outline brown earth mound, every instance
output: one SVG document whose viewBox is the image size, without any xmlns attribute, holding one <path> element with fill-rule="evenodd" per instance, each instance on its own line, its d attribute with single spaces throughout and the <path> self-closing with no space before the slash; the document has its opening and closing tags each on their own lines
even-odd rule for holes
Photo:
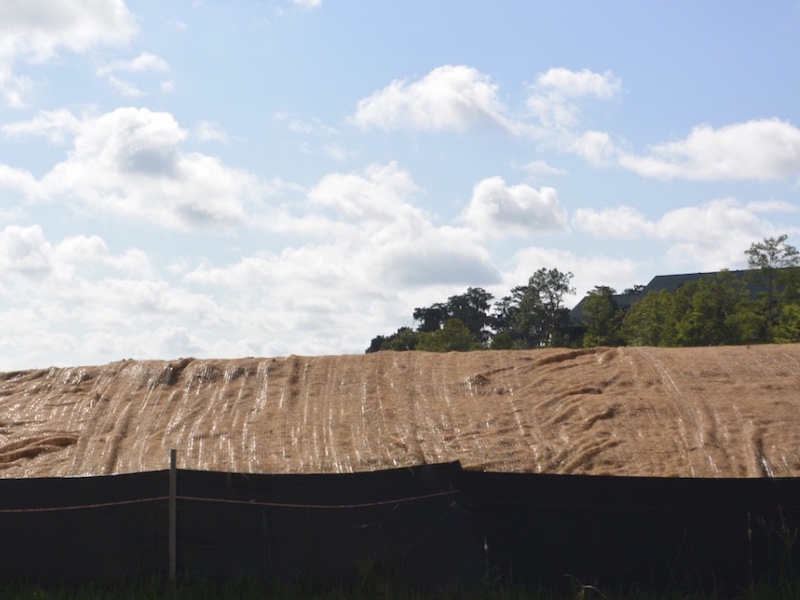
<svg viewBox="0 0 800 600">
<path fill-rule="evenodd" d="M 57 368 L 0 374 L 0 478 L 109 474 L 167 468 L 169 448 L 177 448 L 179 468 L 274 473 L 351 472 L 459 460 L 465 468 L 498 471 L 631 475 L 643 476 L 750 477 L 800 475 L 800 345 L 678 349 L 628 348 L 577 350 L 554 349 L 437 354 L 384 352 L 367 355 L 226 360 L 124 361 L 99 367 Z"/>
</svg>

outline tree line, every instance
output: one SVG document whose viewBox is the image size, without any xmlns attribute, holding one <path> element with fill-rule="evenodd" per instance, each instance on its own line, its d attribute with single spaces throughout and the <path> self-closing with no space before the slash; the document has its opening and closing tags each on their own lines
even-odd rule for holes
<svg viewBox="0 0 800 600">
<path fill-rule="evenodd" d="M 576 292 L 571 285 L 572 273 L 546 268 L 537 269 L 525 285 L 514 287 L 508 295 L 498 299 L 481 287 L 469 287 L 466 292 L 430 306 L 415 308 L 413 312 L 414 327 L 401 327 L 394 333 L 373 338 L 366 352 L 416 350 L 439 352 L 485 349 L 517 349 L 547 347 L 639 346 L 697 346 L 800 342 L 800 252 L 786 241 L 788 236 L 783 235 L 752 244 L 746 252 L 748 268 L 742 278 L 727 270 L 685 283 L 672 292 L 665 290 L 650 293 L 628 306 L 619 306 L 616 300 L 617 291 L 608 286 L 596 286 L 583 301 L 581 323 L 571 322 L 570 310 L 563 305 L 565 296 Z M 646 286 L 636 285 L 625 290 L 622 294 L 639 294 Z"/>
</svg>

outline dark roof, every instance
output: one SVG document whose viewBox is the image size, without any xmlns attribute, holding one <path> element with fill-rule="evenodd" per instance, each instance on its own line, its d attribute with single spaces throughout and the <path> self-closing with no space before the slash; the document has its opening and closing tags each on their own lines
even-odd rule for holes
<svg viewBox="0 0 800 600">
<path fill-rule="evenodd" d="M 670 293 L 675 292 L 681 285 L 704 278 L 718 276 L 722 271 L 706 272 L 655 276 L 640 292 L 633 294 L 614 294 L 613 298 L 621 309 L 628 309 L 631 305 L 645 297 L 650 293 L 666 290 Z M 583 305 L 589 295 L 587 295 L 570 311 L 570 320 L 573 327 L 580 327 L 584 326 L 584 318 Z M 732 270 L 727 272 L 737 278 L 742 278 L 752 270 Z M 748 285 L 753 293 L 757 292 L 758 285 Z"/>
</svg>

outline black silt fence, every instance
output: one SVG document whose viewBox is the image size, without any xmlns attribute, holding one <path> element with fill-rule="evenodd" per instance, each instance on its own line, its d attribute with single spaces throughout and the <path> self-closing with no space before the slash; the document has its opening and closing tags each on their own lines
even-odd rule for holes
<svg viewBox="0 0 800 600">
<path fill-rule="evenodd" d="M 541 475 L 462 472 L 465 504 L 476 514 L 475 524 L 486 543 L 489 563 L 496 577 L 525 585 L 555 585 L 569 578 L 581 583 L 618 587 L 714 591 L 738 590 L 753 582 L 767 585 L 800 580 L 800 540 L 796 540 L 800 526 L 800 479 L 700 479 Z"/>
<path fill-rule="evenodd" d="M 583 584 L 654 589 L 736 590 L 750 583 L 772 584 L 800 579 L 800 545 L 795 542 L 800 524 L 800 479 L 673 479 L 464 472 L 458 462 L 376 472 L 335 475 L 274 475 L 177 470 L 174 504 L 170 503 L 170 471 L 72 479 L 0 480 L 0 581 L 78 581 L 170 577 L 171 557 L 178 577 L 203 577 L 216 580 L 240 579 L 349 585 L 369 576 L 421 587 L 476 583 L 486 579 L 526 586 Z M 172 504 L 176 518 L 174 554 L 169 535 Z"/>
<path fill-rule="evenodd" d="M 78 582 L 90 580 L 117 580 L 166 575 L 168 567 L 168 471 L 101 477 L 0 480 L 0 582 Z"/>
</svg>

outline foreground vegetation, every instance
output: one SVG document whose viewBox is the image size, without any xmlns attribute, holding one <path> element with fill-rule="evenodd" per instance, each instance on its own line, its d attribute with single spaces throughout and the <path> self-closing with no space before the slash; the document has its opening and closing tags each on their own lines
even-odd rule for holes
<svg viewBox="0 0 800 600">
<path fill-rule="evenodd" d="M 365 582 L 353 588 L 338 587 L 325 589 L 315 589 L 301 584 L 264 586 L 253 582 L 242 582 L 225 584 L 194 581 L 171 586 L 159 581 L 113 585 L 94 583 L 72 586 L 49 587 L 32 585 L 0 586 L 0 598 L 11 600 L 34 599 L 61 600 L 182 600 L 227 599 L 248 600 L 257 598 L 287 600 L 343 600 L 347 599 L 420 600 L 585 600 L 593 599 L 616 600 L 715 600 L 724 598 L 735 600 L 795 600 L 800 597 L 800 583 L 787 583 L 771 587 L 755 587 L 733 595 L 714 593 L 632 591 L 614 592 L 568 580 L 563 588 L 534 590 L 490 584 L 471 587 L 454 587 L 431 591 L 419 591 L 384 582 Z"/>
<path fill-rule="evenodd" d="M 619 294 L 611 287 L 600 285 L 595 287 L 581 303 L 580 317 L 576 318 L 563 304 L 565 295 L 574 293 L 571 283 L 572 274 L 543 268 L 533 274 L 526 285 L 514 287 L 510 294 L 491 304 L 495 297 L 481 288 L 468 288 L 466 293 L 450 297 L 447 301 L 413 309 L 414 328 L 402 327 L 392 335 L 374 337 L 367 353 L 383 350 L 464 351 L 480 349 L 513 349 L 550 347 L 643 346 L 677 347 L 800 342 L 800 251 L 786 242 L 787 235 L 752 244 L 745 252 L 749 268 L 744 274 L 727 271 L 688 281 L 673 291 L 664 289 L 644 294 L 646 286 L 636 285 Z"/>
</svg>

